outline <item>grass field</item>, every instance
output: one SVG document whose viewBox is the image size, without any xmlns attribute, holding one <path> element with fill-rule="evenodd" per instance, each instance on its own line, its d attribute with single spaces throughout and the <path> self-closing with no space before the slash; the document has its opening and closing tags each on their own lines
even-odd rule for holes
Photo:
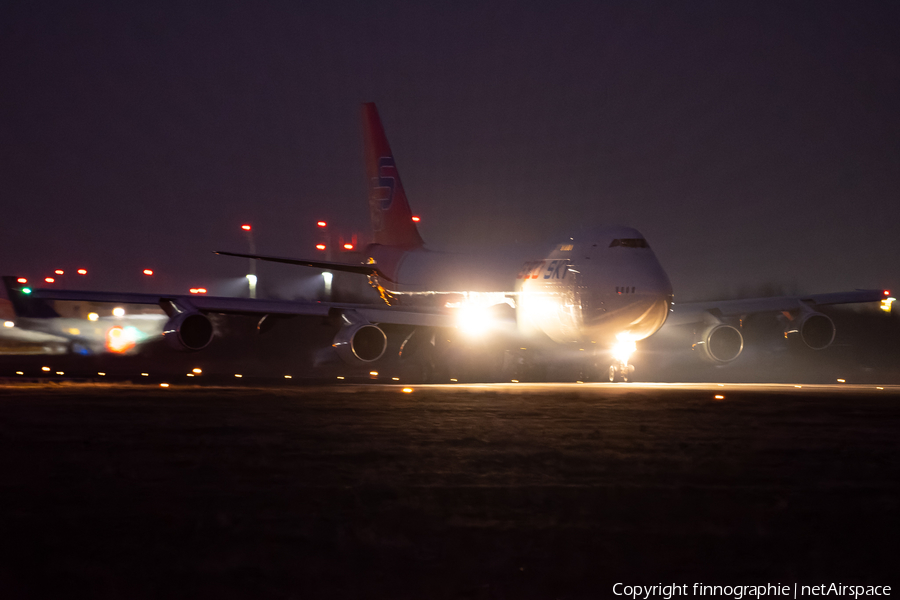
<svg viewBox="0 0 900 600">
<path fill-rule="evenodd" d="M 897 391 L 838 393 L 828 391 L 728 389 L 718 401 L 710 390 L 683 388 L 656 390 L 626 386 L 422 387 L 405 394 L 395 387 L 355 386 L 281 389 L 44 385 L 0 387 L 0 585 L 4 597 L 209 598 L 610 598 L 614 582 L 636 584 L 895 583 L 900 497 L 900 395 Z"/>
</svg>

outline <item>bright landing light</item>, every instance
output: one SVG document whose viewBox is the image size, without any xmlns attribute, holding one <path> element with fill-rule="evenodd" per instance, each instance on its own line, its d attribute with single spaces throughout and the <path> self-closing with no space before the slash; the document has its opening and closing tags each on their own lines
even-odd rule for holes
<svg viewBox="0 0 900 600">
<path fill-rule="evenodd" d="M 465 334 L 473 337 L 483 335 L 492 323 L 492 318 L 489 311 L 486 307 L 469 304 L 464 304 L 458 310 L 456 319 L 458 328 Z"/>
<path fill-rule="evenodd" d="M 636 350 L 636 343 L 627 331 L 616 335 L 617 341 L 612 348 L 613 355 L 616 360 L 626 364 L 630 357 Z"/>
</svg>

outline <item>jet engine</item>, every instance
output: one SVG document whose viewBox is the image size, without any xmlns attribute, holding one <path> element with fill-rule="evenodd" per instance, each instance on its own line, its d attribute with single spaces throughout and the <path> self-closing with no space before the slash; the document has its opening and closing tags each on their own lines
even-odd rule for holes
<svg viewBox="0 0 900 600">
<path fill-rule="evenodd" d="M 720 323 L 716 323 L 708 327 L 698 336 L 699 340 L 694 343 L 693 348 L 700 352 L 700 356 L 703 360 L 716 364 L 724 364 L 736 360 L 743 350 L 743 337 L 739 330 L 732 326 Z"/>
<path fill-rule="evenodd" d="M 173 348 L 182 351 L 198 351 L 209 345 L 213 336 L 213 327 L 209 318 L 198 312 L 183 312 L 172 317 L 165 325 L 163 329 L 163 336 Z"/>
<path fill-rule="evenodd" d="M 814 350 L 822 350 L 831 345 L 835 336 L 835 327 L 833 321 L 827 316 L 821 313 L 808 311 L 800 314 L 785 327 L 785 336 L 798 338 L 808 347 Z"/>
<path fill-rule="evenodd" d="M 351 365 L 356 365 L 361 362 L 365 363 L 374 362 L 383 356 L 387 348 L 387 338 L 382 329 L 370 323 L 349 323 L 340 329 L 334 339 L 332 346 L 344 362 Z"/>
</svg>

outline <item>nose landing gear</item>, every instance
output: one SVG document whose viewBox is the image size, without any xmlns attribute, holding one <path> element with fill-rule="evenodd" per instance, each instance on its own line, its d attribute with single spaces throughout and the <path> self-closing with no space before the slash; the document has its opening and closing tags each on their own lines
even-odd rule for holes
<svg viewBox="0 0 900 600">
<path fill-rule="evenodd" d="M 628 382 L 634 372 L 634 365 L 630 365 L 622 362 L 618 362 L 610 366 L 608 373 L 610 382 L 615 382 L 619 381 Z"/>
<path fill-rule="evenodd" d="M 634 339 L 630 337 L 628 333 L 623 332 L 616 336 L 618 341 L 613 345 L 612 352 L 615 361 L 609 368 L 609 381 L 613 382 L 619 381 L 628 382 L 634 371 L 634 366 L 628 364 L 629 358 L 636 349 L 636 345 Z"/>
</svg>

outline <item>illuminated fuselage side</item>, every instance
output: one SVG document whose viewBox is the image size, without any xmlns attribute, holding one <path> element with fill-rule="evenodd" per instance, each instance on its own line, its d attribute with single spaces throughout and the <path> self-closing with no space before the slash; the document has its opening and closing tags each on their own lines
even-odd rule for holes
<svg viewBox="0 0 900 600">
<path fill-rule="evenodd" d="M 667 276 L 641 234 L 631 227 L 603 227 L 575 237 L 555 246 L 551 253 L 531 251 L 526 256 L 494 253 L 479 256 L 431 252 L 424 250 L 405 251 L 383 246 L 370 246 L 369 255 L 392 281 L 387 287 L 402 294 L 411 292 L 460 293 L 460 299 L 448 298 L 452 304 L 454 300 L 487 306 L 507 302 L 516 309 L 516 320 L 519 331 L 525 335 L 541 333 L 558 343 L 594 343 L 607 345 L 624 335 L 630 340 L 640 340 L 654 333 L 665 321 L 672 300 L 672 288 Z"/>
</svg>

